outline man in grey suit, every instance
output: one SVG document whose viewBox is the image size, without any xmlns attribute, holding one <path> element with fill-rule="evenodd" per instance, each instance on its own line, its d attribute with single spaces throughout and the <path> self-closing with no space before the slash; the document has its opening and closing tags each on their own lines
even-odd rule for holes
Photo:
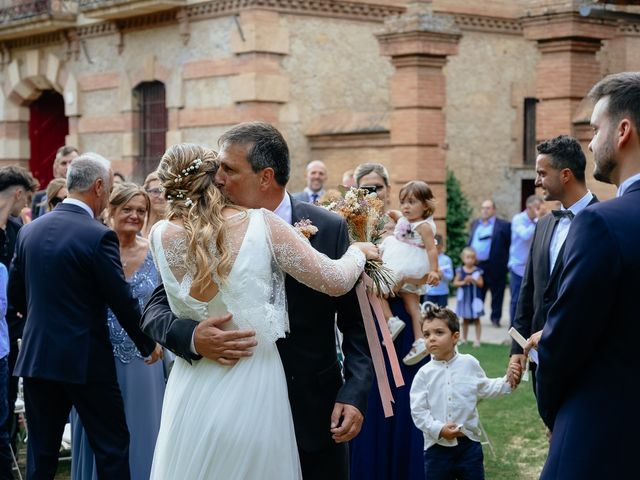
<svg viewBox="0 0 640 480">
<path fill-rule="evenodd" d="M 293 192 L 292 197 L 297 200 L 309 203 L 316 203 L 325 194 L 324 184 L 327 178 L 327 168 L 323 161 L 316 160 L 309 163 L 306 168 L 306 173 L 305 177 L 307 185 L 303 191 L 294 193 Z"/>
<path fill-rule="evenodd" d="M 562 135 L 546 141 L 537 146 L 538 154 L 536 161 L 536 186 L 542 188 L 544 193 L 544 201 L 561 201 L 562 207 L 541 218 L 536 226 L 522 283 L 513 325 L 526 339 L 533 334 L 539 335 L 545 323 L 549 309 L 556 299 L 559 275 L 562 268 L 562 254 L 564 243 L 573 217 L 588 205 L 598 201 L 596 197 L 586 188 L 585 177 L 586 158 L 578 141 L 571 137 Z M 512 345 L 510 362 L 520 362 L 524 369 L 525 357 L 521 347 L 514 341 Z M 535 364 L 532 364 L 533 384 L 535 393 Z"/>
</svg>

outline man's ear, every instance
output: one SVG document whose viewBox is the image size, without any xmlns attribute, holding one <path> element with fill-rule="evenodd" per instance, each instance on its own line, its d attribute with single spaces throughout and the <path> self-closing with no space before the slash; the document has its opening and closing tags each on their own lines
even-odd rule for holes
<svg viewBox="0 0 640 480">
<path fill-rule="evenodd" d="M 275 180 L 275 173 L 272 167 L 267 167 L 260 172 L 260 189 L 264 189 L 270 186 Z"/>
<path fill-rule="evenodd" d="M 105 187 L 103 178 L 99 178 L 95 180 L 93 187 L 94 191 L 97 196 L 101 196 L 103 190 Z"/>
<path fill-rule="evenodd" d="M 460 336 L 460 332 L 459 331 L 452 333 L 452 338 L 454 341 L 454 343 L 457 343 L 459 340 Z"/>
<path fill-rule="evenodd" d="M 628 118 L 622 118 L 618 124 L 617 129 L 617 145 L 619 150 L 625 147 L 631 139 L 633 135 L 633 126 L 631 122 Z"/>
</svg>

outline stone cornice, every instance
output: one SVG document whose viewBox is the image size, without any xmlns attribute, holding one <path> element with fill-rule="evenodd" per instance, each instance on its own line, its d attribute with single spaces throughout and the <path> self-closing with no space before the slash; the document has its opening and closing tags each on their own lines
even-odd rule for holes
<svg viewBox="0 0 640 480">
<path fill-rule="evenodd" d="M 476 31 L 498 33 L 517 35 L 522 35 L 522 25 L 519 19 L 498 18 L 494 17 L 471 15 L 456 14 L 454 16 L 455 22 L 462 31 Z"/>
</svg>

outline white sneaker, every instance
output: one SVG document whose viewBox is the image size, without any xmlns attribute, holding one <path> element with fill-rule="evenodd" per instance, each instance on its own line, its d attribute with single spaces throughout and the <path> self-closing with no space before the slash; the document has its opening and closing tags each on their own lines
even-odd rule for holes
<svg viewBox="0 0 640 480">
<path fill-rule="evenodd" d="M 412 350 L 403 358 L 403 363 L 410 366 L 418 363 L 428 355 L 429 353 L 427 349 L 425 340 L 421 338 L 413 342 L 412 346 Z"/>
<path fill-rule="evenodd" d="M 387 320 L 387 324 L 389 328 L 391 334 L 392 340 L 395 340 L 405 327 L 406 323 L 398 318 L 397 316 L 392 316 Z"/>
</svg>

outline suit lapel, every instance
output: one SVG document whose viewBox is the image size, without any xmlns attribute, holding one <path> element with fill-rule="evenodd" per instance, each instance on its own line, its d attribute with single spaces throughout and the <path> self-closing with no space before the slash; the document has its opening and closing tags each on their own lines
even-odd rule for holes
<svg viewBox="0 0 640 480">
<path fill-rule="evenodd" d="M 566 242 L 566 239 L 559 251 L 557 259 L 552 272 L 547 283 L 547 287 L 552 284 L 555 278 L 559 273 L 562 268 L 563 264 L 562 257 L 563 259 L 563 254 Z M 594 194 L 591 200 L 587 206 L 597 203 L 598 201 L 597 197 Z M 546 251 L 547 253 L 547 260 L 549 260 L 548 255 L 549 249 L 547 245 Z M 547 272 L 548 270 L 548 262 L 547 264 Z M 548 240 L 550 241 L 551 236 Z M 555 225 L 555 222 L 552 223 Z"/>
<path fill-rule="evenodd" d="M 553 232 L 556 226 L 555 218 L 550 213 L 545 224 L 545 225 L 541 242 L 541 262 L 543 266 L 545 274 L 549 276 L 550 266 L 550 258 L 549 254 L 550 244 Z"/>
</svg>

